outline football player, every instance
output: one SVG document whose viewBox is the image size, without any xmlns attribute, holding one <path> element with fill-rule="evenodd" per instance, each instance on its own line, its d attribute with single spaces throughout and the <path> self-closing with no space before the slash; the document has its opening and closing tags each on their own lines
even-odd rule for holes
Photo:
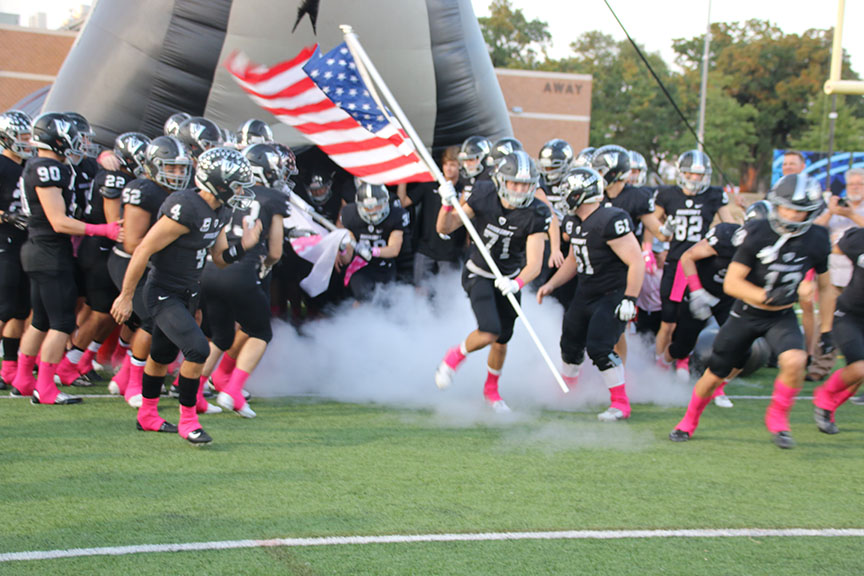
<svg viewBox="0 0 864 576">
<path fill-rule="evenodd" d="M 462 343 L 449 349 L 435 372 L 435 384 L 442 389 L 450 386 L 456 371 L 468 354 L 489 346 L 488 371 L 483 396 L 496 412 L 505 413 L 511 411 L 499 394 L 498 382 L 507 351 L 507 344 L 512 337 L 516 313 L 506 296 L 513 295 L 518 301 L 521 288 L 536 278 L 541 270 L 544 244 L 552 216 L 548 207 L 534 196 L 540 176 L 535 164 L 525 151 L 519 150 L 503 157 L 496 167 L 492 181 L 478 181 L 470 197 L 460 202 L 468 217 L 472 219 L 479 235 L 487 241 L 486 247 L 503 276 L 497 279 L 487 266 L 476 245 L 472 245 L 462 276 L 462 285 L 469 297 L 478 326 Z M 439 192 L 442 196 L 442 207 L 438 215 L 437 230 L 440 234 L 449 234 L 463 225 L 453 210 L 452 202 L 457 201 L 455 189 L 449 186 L 442 186 Z"/>
<path fill-rule="evenodd" d="M 32 120 L 26 113 L 16 110 L 10 110 L 0 114 L 0 330 L 2 334 L 3 362 L 0 371 L 0 391 L 13 384 L 17 371 L 18 350 L 30 310 L 30 283 L 21 265 L 21 248 L 27 237 L 27 219 L 22 210 L 20 178 L 24 168 L 24 161 L 34 154 L 30 145 Z"/>
<path fill-rule="evenodd" d="M 722 188 L 710 186 L 712 171 L 710 161 L 706 154 L 697 150 L 691 150 L 682 154 L 678 161 L 677 186 L 660 187 L 655 198 L 655 217 L 663 224 L 659 231 L 664 238 L 668 236 L 670 245 L 664 266 L 661 287 L 662 315 L 661 327 L 656 340 L 656 354 L 658 366 L 670 368 L 674 362 L 677 369 L 686 370 L 689 364 L 689 358 L 673 358 L 669 353 L 669 344 L 679 313 L 688 314 L 688 310 L 669 298 L 678 270 L 678 263 L 681 256 L 689 247 L 703 239 L 716 215 L 724 222 L 733 222 L 728 203 L 728 197 Z"/>
<path fill-rule="evenodd" d="M 163 136 L 153 140 L 146 148 L 143 164 L 143 175 L 127 184 L 122 193 L 124 239 L 113 247 L 108 263 L 109 272 L 117 290 L 121 289 L 126 270 L 133 253 L 148 231 L 157 221 L 161 205 L 171 193 L 185 189 L 189 186 L 192 170 L 192 160 L 180 141 L 173 137 Z M 145 303 L 144 289 L 148 268 L 144 272 L 133 293 L 133 312 L 126 324 L 134 332 L 129 353 L 125 355 L 122 366 L 109 385 L 109 392 L 122 394 L 131 407 L 140 408 L 142 400 L 142 381 L 145 364 L 149 354 L 153 328 L 151 315 Z"/>
<path fill-rule="evenodd" d="M 112 306 L 112 314 L 118 323 L 125 322 L 132 315 L 134 291 L 149 263 L 151 268 L 144 290 L 145 301 L 153 320 L 153 330 L 151 348 L 143 374 L 142 403 L 138 410 L 137 425 L 140 430 L 178 433 L 193 445 L 209 444 L 212 439 L 199 424 L 196 406 L 200 377 L 209 352 L 209 344 L 194 316 L 200 290 L 200 276 L 209 252 L 215 264 L 222 266 L 241 260 L 246 251 L 258 243 L 261 230 L 260 220 L 244 229 L 241 241 L 229 245 L 224 228 L 230 220 L 231 209 L 248 207 L 255 196 L 247 189 L 255 183 L 250 165 L 239 151 L 218 147 L 201 152 L 195 174 L 195 189 L 179 191 L 168 197 L 160 208 L 159 218 L 135 249 L 126 271 L 120 294 Z M 168 366 L 177 356 L 178 350 L 182 350 L 184 358 L 179 377 L 180 422 L 177 426 L 168 423 L 158 415 L 158 401 Z"/>
<path fill-rule="evenodd" d="M 261 143 L 273 144 L 274 140 L 274 136 L 272 130 L 269 125 L 262 121 L 257 119 L 249 119 L 237 130 L 236 137 L 238 148 L 243 149 L 254 144 Z"/>
<path fill-rule="evenodd" d="M 570 388 L 575 386 L 586 352 L 600 372 L 602 378 L 610 393 L 610 406 L 597 417 L 602 421 L 614 421 L 629 418 L 631 410 L 625 386 L 623 362 L 614 349 L 626 326 L 636 315 L 636 301 L 642 286 L 645 268 L 640 245 L 633 232 L 633 223 L 628 213 L 620 208 L 604 205 L 604 176 L 589 167 L 576 167 L 567 174 L 561 187 L 564 194 L 563 205 L 566 209 L 565 238 L 570 241 L 572 255 L 552 278 L 537 291 L 537 300 L 539 304 L 560 285 L 568 281 L 576 274 L 580 276 L 575 295 L 563 318 L 561 339 L 562 375 Z"/>
<path fill-rule="evenodd" d="M 723 285 L 724 291 L 735 299 L 729 318 L 717 333 L 707 368 L 695 386 L 686 414 L 669 436 L 672 441 L 688 441 L 697 428 L 700 416 L 711 399 L 715 389 L 737 369 L 743 367 L 749 356 L 751 344 L 762 335 L 778 357 L 779 372 L 774 384 L 772 400 L 766 412 L 765 423 L 777 446 L 784 449 L 794 447 L 788 416 L 803 382 L 807 359 L 803 338 L 793 306 L 798 298 L 797 292 L 806 272 L 815 267 L 820 289 L 820 308 L 824 313 L 821 332 L 830 332 L 834 304 L 827 261 L 831 248 L 827 230 L 811 224 L 824 207 L 820 183 L 802 174 L 783 176 L 767 196 L 772 205 L 768 220 L 755 219 L 748 222 L 732 237 L 737 249 L 727 270 Z"/>
<path fill-rule="evenodd" d="M 574 155 L 571 145 L 562 139 L 551 139 L 540 148 L 538 164 L 541 174 L 540 186 L 554 217 L 549 229 L 549 242 L 544 253 L 544 268 L 541 272 L 540 278 L 543 282 L 550 277 L 554 270 L 563 264 L 565 256 L 561 224 L 564 214 L 558 214 L 556 207 L 562 199 L 559 187 L 564 176 L 570 168 L 574 159 Z"/>
<path fill-rule="evenodd" d="M 67 340 L 75 328 L 76 286 L 74 276 L 74 263 L 70 236 L 102 236 L 115 240 L 122 237 L 122 229 L 119 222 L 104 224 L 89 224 L 68 216 L 72 206 L 72 166 L 81 161 L 85 154 L 82 136 L 66 115 L 59 113 L 44 113 L 33 122 L 31 142 L 36 149 L 38 157 L 28 160 L 22 175 L 23 191 L 22 202 L 25 213 L 29 214 L 28 237 L 21 250 L 22 264 L 30 279 L 33 314 L 30 329 L 26 331 L 21 342 L 18 368 L 13 393 L 32 397 L 33 404 L 71 404 L 81 402 L 80 398 L 59 392 L 54 382 L 54 377 L 65 350 Z M 41 349 L 38 379 L 34 381 L 32 371 Z"/>
<path fill-rule="evenodd" d="M 491 158 L 492 144 L 489 139 L 481 136 L 471 136 L 463 142 L 457 157 L 459 164 L 463 194 L 470 194 L 476 181 L 491 179 Z"/>
</svg>

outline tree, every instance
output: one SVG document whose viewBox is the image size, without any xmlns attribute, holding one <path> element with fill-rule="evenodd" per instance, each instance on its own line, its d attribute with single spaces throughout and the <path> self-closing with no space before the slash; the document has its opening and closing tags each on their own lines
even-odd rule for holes
<svg viewBox="0 0 864 576">
<path fill-rule="evenodd" d="M 528 21 L 520 8 L 514 10 L 509 0 L 493 0 L 489 7 L 490 16 L 478 18 L 482 33 L 494 67 L 533 69 L 547 59 L 546 51 L 551 41 L 547 23 L 538 19 Z"/>
<path fill-rule="evenodd" d="M 837 116 L 835 126 L 833 151 L 859 151 L 864 150 L 864 118 L 856 117 L 854 103 L 860 102 L 861 97 L 837 95 Z M 806 118 L 811 125 L 799 137 L 790 139 L 790 147 L 800 150 L 823 152 L 828 152 L 829 119 L 828 115 L 831 109 L 831 97 L 823 93 L 813 108 L 807 113 Z"/>
</svg>

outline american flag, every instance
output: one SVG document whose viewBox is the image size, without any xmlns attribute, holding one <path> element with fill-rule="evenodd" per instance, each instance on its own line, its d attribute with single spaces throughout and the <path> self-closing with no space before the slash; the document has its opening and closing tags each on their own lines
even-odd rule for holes
<svg viewBox="0 0 864 576">
<path fill-rule="evenodd" d="M 295 59 L 269 67 L 254 65 L 241 53 L 231 55 L 225 65 L 243 89 L 257 103 L 285 123 L 296 128 L 340 166 L 355 176 L 375 184 L 434 181 L 434 177 L 419 157 L 404 131 L 392 121 L 389 113 L 378 106 L 358 71 L 349 49 L 342 43 L 323 56 L 317 46 L 305 48 Z"/>
</svg>

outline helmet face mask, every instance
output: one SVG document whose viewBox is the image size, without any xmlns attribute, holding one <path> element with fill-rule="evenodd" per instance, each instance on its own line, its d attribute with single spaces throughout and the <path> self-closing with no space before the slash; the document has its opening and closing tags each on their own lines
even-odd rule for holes
<svg viewBox="0 0 864 576">
<path fill-rule="evenodd" d="M 311 176 L 309 183 L 306 188 L 311 201 L 320 206 L 326 204 L 332 195 L 332 182 L 333 174 L 325 175 L 316 173 Z"/>
<path fill-rule="evenodd" d="M 81 159 L 85 156 L 94 158 L 97 157 L 100 151 L 100 147 L 93 142 L 95 134 L 91 126 L 85 117 L 79 113 L 75 112 L 66 112 L 64 114 L 72 123 L 76 128 L 81 139 L 80 144 L 76 149 L 80 151 L 84 155 Z M 77 165 L 80 161 L 80 159 L 76 160 L 69 160 L 73 165 Z"/>
<path fill-rule="evenodd" d="M 691 195 L 701 194 L 707 190 L 711 183 L 712 170 L 710 160 L 707 155 L 700 151 L 696 150 L 689 150 L 680 156 L 677 165 L 678 172 L 676 181 L 679 187 L 687 193 Z"/>
<path fill-rule="evenodd" d="M 355 200 L 356 200 L 358 214 L 363 221 L 372 225 L 377 225 L 385 220 L 390 215 L 390 202 L 389 193 L 384 185 L 374 185 L 367 182 L 361 182 L 358 186 Z"/>
<path fill-rule="evenodd" d="M 118 136 L 115 141 L 114 153 L 123 168 L 123 169 L 139 178 L 143 173 L 147 147 L 151 140 L 143 134 L 136 132 L 128 132 Z"/>
<path fill-rule="evenodd" d="M 478 176 L 483 170 L 486 164 L 485 161 L 489 156 L 491 152 L 491 144 L 489 140 L 480 136 L 471 136 L 463 142 L 457 157 L 461 172 L 467 178 L 472 178 Z"/>
<path fill-rule="evenodd" d="M 540 150 L 538 164 L 546 183 L 551 184 L 558 184 L 569 169 L 573 162 L 574 158 L 574 154 L 572 148 L 566 141 L 559 139 L 554 139 L 547 142 Z"/>
<path fill-rule="evenodd" d="M 533 201 L 536 189 L 539 183 L 539 172 L 533 160 L 521 149 L 503 157 L 497 164 L 494 179 L 499 197 L 513 208 L 519 208 L 527 206 Z"/>
<path fill-rule="evenodd" d="M 638 152 L 630 150 L 629 153 L 630 167 L 629 184 L 636 186 L 645 186 L 647 179 L 647 164 L 644 157 Z"/>
<path fill-rule="evenodd" d="M 771 227 L 777 234 L 796 236 L 803 234 L 812 226 L 813 222 L 825 208 L 821 186 L 818 181 L 804 174 L 792 174 L 783 177 L 773 186 L 767 197 L 771 205 L 771 209 L 768 218 Z M 799 217 L 793 219 L 783 214 L 792 215 L 794 210 Z"/>
<path fill-rule="evenodd" d="M 249 188 L 254 185 L 254 178 L 251 167 L 247 159 L 237 150 L 227 148 L 217 147 L 206 151 L 199 157 L 195 175 L 195 183 L 198 188 L 209 192 L 222 203 L 234 209 L 247 209 L 256 196 Z"/>
<path fill-rule="evenodd" d="M 582 205 L 601 202 L 604 196 L 605 180 L 601 174 L 592 168 L 585 166 L 572 168 L 563 178 L 559 188 L 562 199 L 555 208 L 574 216 Z"/>
</svg>

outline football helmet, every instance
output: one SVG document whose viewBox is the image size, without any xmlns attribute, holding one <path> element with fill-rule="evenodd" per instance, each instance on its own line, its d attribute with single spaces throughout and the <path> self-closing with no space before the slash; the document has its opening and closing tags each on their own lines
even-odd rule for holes
<svg viewBox="0 0 864 576">
<path fill-rule="evenodd" d="M 630 169 L 631 171 L 629 179 L 630 183 L 635 186 L 643 186 L 646 184 L 648 171 L 647 163 L 643 155 L 638 152 L 632 150 L 629 151 Z"/>
<path fill-rule="evenodd" d="M 190 114 L 183 112 L 178 112 L 171 115 L 166 121 L 163 128 L 164 132 L 164 135 L 168 136 L 177 137 L 180 126 L 183 122 L 191 118 Z"/>
<path fill-rule="evenodd" d="M 286 179 L 283 165 L 282 158 L 276 149 L 271 145 L 264 143 L 257 143 L 246 147 L 242 151 L 243 156 L 248 160 L 255 178 L 258 183 L 269 188 L 278 189 L 282 187 Z"/>
<path fill-rule="evenodd" d="M 219 199 L 222 203 L 234 209 L 245 210 L 250 207 L 255 198 L 254 193 L 248 189 L 256 183 L 250 164 L 240 151 L 221 147 L 216 147 L 204 151 L 198 158 L 198 162 L 195 174 L 195 183 L 198 188 L 209 192 Z"/>
<path fill-rule="evenodd" d="M 296 176 L 299 172 L 297 166 L 296 156 L 293 150 L 289 147 L 280 143 L 274 143 L 270 145 L 273 146 L 280 155 L 282 159 L 284 172 L 287 177 Z"/>
<path fill-rule="evenodd" d="M 766 200 L 760 200 L 749 205 L 745 212 L 745 222 L 756 219 L 767 219 L 771 211 L 771 203 Z"/>
<path fill-rule="evenodd" d="M 457 157 L 461 171 L 464 177 L 469 178 L 475 177 L 481 173 L 486 165 L 486 161 L 490 156 L 492 145 L 488 138 L 480 136 L 471 136 L 463 142 Z"/>
<path fill-rule="evenodd" d="M 678 160 L 677 167 L 677 184 L 686 192 L 693 194 L 701 194 L 710 186 L 712 171 L 710 160 L 706 154 L 698 150 L 689 150 L 681 155 Z M 699 179 L 691 179 L 686 174 L 693 174 L 700 175 Z"/>
<path fill-rule="evenodd" d="M 358 214 L 362 220 L 369 224 L 376 225 L 382 222 L 389 216 L 390 210 L 390 196 L 387 188 L 383 185 L 373 184 L 363 181 L 358 184 L 355 198 L 357 207 Z"/>
<path fill-rule="evenodd" d="M 558 138 L 547 141 L 540 150 L 538 164 L 546 183 L 551 184 L 558 184 L 569 169 L 575 157 L 573 150 L 569 143 Z"/>
<path fill-rule="evenodd" d="M 496 141 L 493 145 L 490 153 L 491 163 L 494 166 L 503 158 L 512 152 L 525 150 L 520 141 L 512 137 L 504 137 Z"/>
<path fill-rule="evenodd" d="M 306 186 L 309 198 L 312 202 L 320 206 L 326 203 L 332 195 L 332 191 L 333 173 L 327 174 L 313 173 L 310 178 Z"/>
<path fill-rule="evenodd" d="M 82 139 L 82 148 L 86 156 L 97 157 L 100 151 L 100 147 L 94 143 L 95 134 L 88 120 L 81 114 L 77 112 L 66 112 L 65 116 L 70 119 L 77 129 Z"/>
<path fill-rule="evenodd" d="M 215 123 L 208 119 L 201 117 L 191 117 L 183 122 L 179 128 L 177 137 L 184 145 L 189 152 L 191 156 L 196 158 L 205 151 L 211 148 L 220 146 L 222 142 L 222 134 L 220 129 Z"/>
<path fill-rule="evenodd" d="M 825 207 L 820 182 L 802 173 L 787 175 L 778 180 L 772 188 L 767 197 L 772 207 L 767 218 L 775 232 L 782 235 L 786 234 L 797 236 L 806 232 Z M 778 207 L 785 207 L 797 211 L 806 213 L 806 218 L 802 221 L 789 220 L 780 216 Z"/>
<path fill-rule="evenodd" d="M 32 124 L 33 122 L 30 116 L 23 112 L 18 110 L 10 110 L 0 114 L 0 148 L 8 150 L 21 158 L 30 158 L 33 154 L 33 149 L 30 143 Z"/>
<path fill-rule="evenodd" d="M 515 208 L 528 206 L 532 202 L 540 177 L 539 171 L 535 163 L 524 150 L 518 150 L 504 156 L 497 164 L 493 177 L 499 197 Z"/>
<path fill-rule="evenodd" d="M 160 136 L 151 141 L 146 148 L 143 167 L 144 173 L 147 177 L 168 190 L 182 190 L 189 187 L 189 182 L 192 171 L 192 160 L 182 143 L 176 138 L 169 136 Z"/>
<path fill-rule="evenodd" d="M 593 159 L 596 148 L 589 146 L 581 150 L 574 160 L 573 165 L 576 166 L 590 166 Z"/>
<path fill-rule="evenodd" d="M 145 160 L 147 147 L 151 140 L 144 134 L 137 132 L 127 132 L 118 136 L 115 140 L 114 152 L 124 170 L 135 175 L 136 177 L 140 177 L 143 172 L 143 168 Z"/>
<path fill-rule="evenodd" d="M 62 157 L 68 164 L 77 165 L 85 156 L 83 138 L 69 117 L 63 113 L 49 112 L 39 116 L 33 121 L 31 142 L 32 146 L 39 149 L 49 150 Z"/>
<path fill-rule="evenodd" d="M 249 119 L 237 130 L 237 142 L 241 148 L 258 143 L 271 143 L 275 140 L 272 130 L 269 125 L 262 121 L 257 119 Z"/>
<path fill-rule="evenodd" d="M 591 162 L 591 167 L 603 176 L 607 186 L 619 181 L 628 179 L 631 171 L 629 152 L 621 146 L 615 145 L 607 145 L 599 148 L 595 151 L 593 158 Z"/>
<path fill-rule="evenodd" d="M 581 205 L 601 202 L 604 198 L 605 180 L 599 172 L 589 166 L 579 166 L 571 169 L 564 176 L 559 186 L 559 192 L 562 197 L 556 208 L 573 216 Z"/>
</svg>

